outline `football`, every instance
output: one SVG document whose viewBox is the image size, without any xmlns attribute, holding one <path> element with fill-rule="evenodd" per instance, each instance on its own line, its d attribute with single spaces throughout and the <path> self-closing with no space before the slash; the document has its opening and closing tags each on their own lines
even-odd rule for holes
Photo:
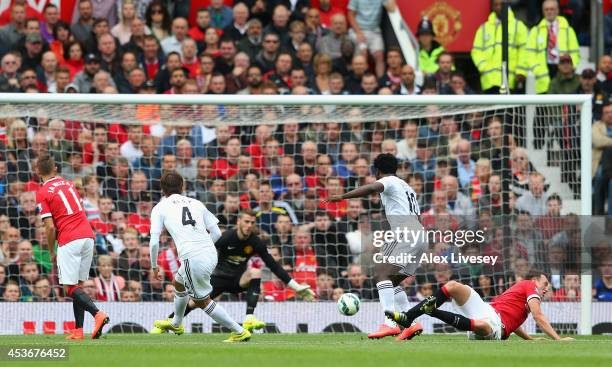
<svg viewBox="0 0 612 367">
<path fill-rule="evenodd" d="M 340 313 L 346 316 L 350 316 L 354 315 L 359 311 L 360 305 L 360 299 L 354 294 L 350 293 L 346 293 L 341 296 L 337 303 L 337 306 Z"/>
</svg>

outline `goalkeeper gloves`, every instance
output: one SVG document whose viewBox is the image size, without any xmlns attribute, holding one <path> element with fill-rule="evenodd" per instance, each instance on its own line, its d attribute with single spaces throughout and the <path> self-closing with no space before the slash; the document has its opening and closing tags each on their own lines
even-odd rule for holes
<svg viewBox="0 0 612 367">
<path fill-rule="evenodd" d="M 314 301 L 315 295 L 315 293 L 311 290 L 309 285 L 305 284 L 300 284 L 296 282 L 296 281 L 292 279 L 288 284 L 288 286 L 292 288 L 296 293 L 306 301 Z"/>
</svg>

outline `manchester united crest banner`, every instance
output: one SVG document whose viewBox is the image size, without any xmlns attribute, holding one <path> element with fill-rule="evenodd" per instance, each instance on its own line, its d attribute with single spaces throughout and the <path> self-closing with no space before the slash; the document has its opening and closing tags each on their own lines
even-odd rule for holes
<svg viewBox="0 0 612 367">
<path fill-rule="evenodd" d="M 455 52 L 468 52 L 472 49 L 473 38 L 478 28 L 487 18 L 490 12 L 490 0 L 398 0 L 396 2 L 404 19 L 414 34 L 416 34 L 418 23 L 424 15 L 432 22 L 434 30 L 436 34 L 436 40 L 445 47 L 448 51 Z"/>
</svg>

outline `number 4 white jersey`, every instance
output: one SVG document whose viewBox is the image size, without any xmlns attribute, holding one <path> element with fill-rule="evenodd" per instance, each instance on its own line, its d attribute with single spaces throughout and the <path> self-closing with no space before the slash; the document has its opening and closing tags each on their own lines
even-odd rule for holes
<svg viewBox="0 0 612 367">
<path fill-rule="evenodd" d="M 387 176 L 378 180 L 384 187 L 384 191 L 380 193 L 381 200 L 384 207 L 387 218 L 391 216 L 416 216 L 420 215 L 420 209 L 417 200 L 417 196 L 413 189 L 403 180 L 396 176 Z"/>
<path fill-rule="evenodd" d="M 151 218 L 151 234 L 160 234 L 165 226 L 175 243 L 180 261 L 192 257 L 198 252 L 215 250 L 213 241 L 207 230 L 209 228 L 213 228 L 219 221 L 200 201 L 177 194 L 164 198 L 152 209 Z"/>
</svg>

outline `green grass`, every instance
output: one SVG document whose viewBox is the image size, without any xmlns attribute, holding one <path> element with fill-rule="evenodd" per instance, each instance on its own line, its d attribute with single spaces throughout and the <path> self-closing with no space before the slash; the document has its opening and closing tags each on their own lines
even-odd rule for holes
<svg viewBox="0 0 612 367">
<path fill-rule="evenodd" d="M 503 366 L 573 366 L 610 366 L 612 362 L 612 337 L 601 336 L 579 337 L 573 342 L 536 341 L 526 342 L 515 338 L 501 342 L 468 341 L 464 335 L 426 335 L 407 342 L 397 342 L 390 338 L 382 340 L 368 340 L 364 334 L 258 334 L 249 343 L 229 344 L 220 342 L 227 336 L 223 334 L 148 335 L 142 334 L 109 334 L 97 341 L 87 341 L 67 343 L 62 336 L 0 336 L 0 347 L 14 346 L 69 346 L 69 362 L 0 362 L 0 366 L 110 366 L 132 367 L 143 366 L 185 367 L 189 366 L 208 367 L 276 366 L 291 367 L 305 366 L 309 367 L 396 366 L 420 366 L 429 367 L 452 366 L 488 367 Z"/>
</svg>

